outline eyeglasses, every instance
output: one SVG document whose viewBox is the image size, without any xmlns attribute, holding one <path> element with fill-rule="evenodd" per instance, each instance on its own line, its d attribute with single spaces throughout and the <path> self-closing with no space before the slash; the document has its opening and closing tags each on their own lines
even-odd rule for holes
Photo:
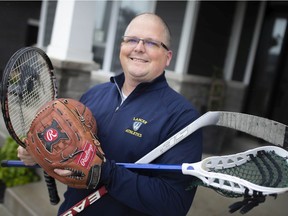
<svg viewBox="0 0 288 216">
<path fill-rule="evenodd" d="M 134 48 L 135 47 L 137 46 L 140 41 L 142 41 L 144 46 L 149 49 L 152 48 L 150 49 L 156 48 L 160 48 L 161 46 L 168 51 L 169 51 L 168 47 L 163 43 L 162 42 L 150 39 L 144 39 L 135 37 L 127 36 L 122 36 L 123 41 L 125 44 L 130 46 Z"/>
</svg>

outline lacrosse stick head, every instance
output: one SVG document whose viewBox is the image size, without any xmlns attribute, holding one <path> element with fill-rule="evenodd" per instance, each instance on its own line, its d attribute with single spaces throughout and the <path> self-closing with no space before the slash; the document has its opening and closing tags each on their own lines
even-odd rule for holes
<svg viewBox="0 0 288 216">
<path fill-rule="evenodd" d="M 273 146 L 265 146 L 246 151 L 241 153 L 231 155 L 208 157 L 200 162 L 195 166 L 191 167 L 191 164 L 187 164 L 183 165 L 182 170 L 183 174 L 188 174 L 192 172 L 197 172 L 197 174 L 192 174 L 203 181 L 204 186 L 206 186 L 214 189 L 218 192 L 225 196 L 234 197 L 242 196 L 245 194 L 252 195 L 256 192 L 266 195 L 278 194 L 286 192 L 288 189 L 288 152 L 279 147 Z"/>
</svg>

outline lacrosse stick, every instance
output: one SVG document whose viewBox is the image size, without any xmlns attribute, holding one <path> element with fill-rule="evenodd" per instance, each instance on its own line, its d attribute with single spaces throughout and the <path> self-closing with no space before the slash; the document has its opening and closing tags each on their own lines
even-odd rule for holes
<svg viewBox="0 0 288 216">
<path fill-rule="evenodd" d="M 208 157 L 197 163 L 184 163 L 180 165 L 148 164 L 126 163 L 115 163 L 119 166 L 122 166 L 128 169 L 161 171 L 174 172 L 181 172 L 185 175 L 191 175 L 200 179 L 206 186 L 233 193 L 240 194 L 247 193 L 252 196 L 254 191 L 260 192 L 264 195 L 280 194 L 288 191 L 288 152 L 282 148 L 274 146 L 264 146 L 245 151 L 240 153 L 222 156 L 216 156 Z M 9 161 L 2 161 L 0 166 L 7 167 L 26 167 L 22 161 L 7 160 Z M 40 166 L 36 165 L 31 168 L 39 168 Z"/>
<path fill-rule="evenodd" d="M 241 208 L 240 213 L 246 213 L 260 203 L 265 201 L 265 196 L 270 195 L 274 196 L 288 191 L 288 152 L 282 148 L 273 146 L 265 146 L 246 151 L 244 152 L 231 155 L 208 157 L 201 161 L 196 163 L 185 163 L 181 165 L 146 164 L 117 163 L 118 166 L 122 166 L 128 169 L 173 172 L 181 172 L 186 175 L 191 175 L 197 177 L 201 182 L 193 182 L 192 187 L 200 185 L 213 189 L 222 195 L 228 197 L 239 197 L 244 195 L 244 201 L 236 203 L 230 206 L 230 212 L 232 213 Z M 4 166 L 25 167 L 24 163 L 20 161 L 14 161 L 2 161 L 1 165 Z M 106 191 L 103 187 L 96 197 L 94 193 L 88 197 L 88 203 L 101 197 Z M 32 166 L 36 168 L 40 166 Z"/>
<path fill-rule="evenodd" d="M 149 153 L 135 163 L 149 163 L 170 149 L 182 140 L 197 130 L 203 127 L 211 125 L 221 126 L 241 131 L 243 132 L 262 139 L 272 144 L 281 146 L 287 148 L 286 131 L 287 126 L 278 122 L 260 117 L 255 116 L 246 114 L 233 112 L 228 112 L 215 111 L 211 112 L 206 113 L 190 124 L 171 137 Z M 99 199 L 107 193 L 107 192 L 104 186 L 98 190 L 90 194 L 90 195 L 79 202 L 61 215 L 75 215 L 83 211 L 87 207 Z M 142 166 L 148 166 L 143 164 Z M 136 165 L 139 166 L 140 164 Z"/>
</svg>

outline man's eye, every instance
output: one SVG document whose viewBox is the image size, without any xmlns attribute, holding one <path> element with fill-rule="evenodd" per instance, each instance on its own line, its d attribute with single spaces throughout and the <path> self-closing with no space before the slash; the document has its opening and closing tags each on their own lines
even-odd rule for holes
<svg viewBox="0 0 288 216">
<path fill-rule="evenodd" d="M 136 39 L 130 38 L 132 39 L 127 39 L 127 41 L 125 42 L 132 44 L 137 44 L 138 42 L 138 40 Z"/>
<path fill-rule="evenodd" d="M 145 42 L 147 46 L 152 47 L 159 47 L 159 44 L 157 42 L 148 40 L 149 41 L 146 40 Z"/>
</svg>

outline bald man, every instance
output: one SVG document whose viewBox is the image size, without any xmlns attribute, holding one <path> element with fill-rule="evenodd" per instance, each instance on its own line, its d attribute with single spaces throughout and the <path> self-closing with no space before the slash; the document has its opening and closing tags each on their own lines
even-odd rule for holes
<svg viewBox="0 0 288 216">
<path fill-rule="evenodd" d="M 101 176 L 98 188 L 104 185 L 109 193 L 82 211 L 79 215 L 120 216 L 138 216 L 142 215 L 169 216 L 185 216 L 190 208 L 196 191 L 196 187 L 191 187 L 194 177 L 155 171 L 141 171 L 129 170 L 115 164 L 119 162 L 133 163 L 193 121 L 199 117 L 198 113 L 190 103 L 182 96 L 169 87 L 165 77 L 165 68 L 169 65 L 172 58 L 172 52 L 169 48 L 171 37 L 168 27 L 159 16 L 149 13 L 137 15 L 127 26 L 122 42 L 119 56 L 123 73 L 111 78 L 110 82 L 94 86 L 81 97 L 80 101 L 90 108 L 97 122 L 98 128 L 97 136 L 107 159 L 101 168 Z M 162 164 L 173 164 L 192 163 L 201 160 L 202 150 L 202 138 L 201 129 L 186 138 L 174 147 L 152 162 Z M 57 213 L 61 214 L 96 190 L 78 189 L 68 187 L 64 195 L 65 199 Z M 33 160 L 21 146 L 18 151 L 18 156 L 28 164 L 33 164 Z M 54 170 L 58 175 L 70 175 L 66 170 Z"/>
</svg>

